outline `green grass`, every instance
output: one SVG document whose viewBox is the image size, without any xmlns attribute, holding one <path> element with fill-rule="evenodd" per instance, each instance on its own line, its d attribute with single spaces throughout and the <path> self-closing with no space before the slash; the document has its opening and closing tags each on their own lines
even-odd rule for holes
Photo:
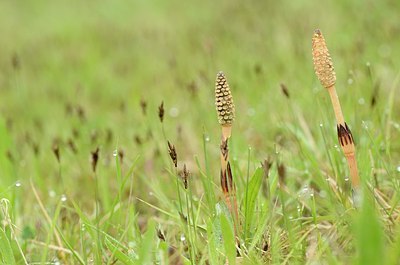
<svg viewBox="0 0 400 265">
<path fill-rule="evenodd" d="M 307 1 L 251 2 L 231 1 L 148 1 L 114 2 L 73 1 L 68 4 L 30 0 L 26 1 L 1 1 L 0 6 L 0 149 L 0 264 L 57 264 L 224 264 L 227 260 L 233 264 L 397 264 L 400 257 L 400 107 L 399 93 L 400 77 L 400 29 L 398 25 L 399 2 L 395 1 L 333 1 L 314 3 Z M 347 164 L 337 143 L 336 126 L 328 95 L 314 74 L 311 55 L 311 38 L 315 28 L 320 28 L 326 38 L 338 77 L 336 87 L 342 104 L 344 115 L 356 141 L 358 165 L 363 185 L 363 202 L 359 209 L 352 207 Z M 227 75 L 236 107 L 236 116 L 230 142 L 230 161 L 236 186 L 241 225 L 240 250 L 235 249 L 233 221 L 225 205 L 219 182 L 219 156 L 220 130 L 214 105 L 214 79 L 220 69 Z M 176 170 L 168 154 L 167 139 L 177 148 L 178 166 Z M 180 176 L 184 163 L 191 172 L 188 189 L 184 188 Z M 92 170 L 91 153 L 100 147 L 96 175 Z M 267 174 L 259 167 L 267 157 L 274 163 Z M 158 107 L 163 100 L 165 109 L 164 123 L 159 122 Z M 59 163 L 52 149 L 55 143 L 61 148 Z M 286 98 L 279 87 L 285 83 L 290 96 Z M 146 102 L 146 113 L 142 110 L 140 101 Z"/>
</svg>

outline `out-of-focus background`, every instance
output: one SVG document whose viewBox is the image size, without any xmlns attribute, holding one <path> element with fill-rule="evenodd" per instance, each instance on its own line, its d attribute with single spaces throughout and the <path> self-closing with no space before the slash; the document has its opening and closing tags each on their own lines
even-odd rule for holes
<svg viewBox="0 0 400 265">
<path fill-rule="evenodd" d="M 162 208 L 162 198 L 154 195 L 153 187 L 163 187 L 166 197 L 176 200 L 175 187 L 168 172 L 170 165 L 166 143 L 167 139 L 176 146 L 180 168 L 185 163 L 196 178 L 203 170 L 215 180 L 215 191 L 219 190 L 219 131 L 214 104 L 214 84 L 217 71 L 224 71 L 230 85 L 236 107 L 236 117 L 231 145 L 231 154 L 237 175 L 245 175 L 249 163 L 251 172 L 267 157 L 274 156 L 286 166 L 287 177 L 293 191 L 312 181 L 316 169 L 328 169 L 334 164 L 341 180 L 347 169 L 336 143 L 335 122 L 328 95 L 314 74 L 311 55 L 311 38 L 315 29 L 319 28 L 325 36 L 337 74 L 337 88 L 344 114 L 359 147 L 360 166 L 363 179 L 372 179 L 371 172 L 376 169 L 379 181 L 392 183 L 389 178 L 399 178 L 400 124 L 399 92 L 400 48 L 400 1 L 176 1 L 0 1 L 0 195 L 9 201 L 12 219 L 25 254 L 30 261 L 51 260 L 57 251 L 49 247 L 47 256 L 43 258 L 44 245 L 54 244 L 34 190 L 36 190 L 50 218 L 54 217 L 72 246 L 90 261 L 91 245 L 82 251 L 84 243 L 73 232 L 79 231 L 83 216 L 93 220 L 95 204 L 95 178 L 92 172 L 91 154 L 99 146 L 97 172 L 101 213 L 105 219 L 113 207 L 117 193 L 122 207 L 131 196 L 146 200 L 154 208 L 136 201 L 137 221 L 146 224 L 149 217 L 160 214 L 154 207 Z M 133 187 L 121 188 L 123 180 L 134 166 Z M 104 229 L 105 233 L 118 236 L 124 225 Z M 158 118 L 159 107 L 162 101 L 165 111 L 163 124 Z M 201 198 L 202 188 L 195 184 L 193 192 Z M 282 85 L 288 90 L 288 97 L 282 93 Z M 115 151 L 119 160 L 116 166 Z"/>
</svg>

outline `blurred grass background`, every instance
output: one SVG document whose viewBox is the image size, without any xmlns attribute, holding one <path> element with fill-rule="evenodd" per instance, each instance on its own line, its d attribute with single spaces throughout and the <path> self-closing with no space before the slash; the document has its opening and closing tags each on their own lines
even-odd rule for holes
<svg viewBox="0 0 400 265">
<path fill-rule="evenodd" d="M 238 174 L 246 171 L 248 146 L 252 147 L 251 156 L 251 169 L 257 167 L 262 160 L 276 153 L 288 169 L 288 178 L 299 187 L 313 178 L 316 163 L 323 169 L 330 168 L 326 153 L 335 155 L 337 175 L 342 176 L 347 169 L 335 147 L 336 140 L 335 124 L 328 96 L 315 77 L 311 55 L 311 39 L 314 29 L 320 28 L 327 41 L 338 77 L 337 88 L 346 120 L 352 130 L 359 148 L 360 165 L 363 179 L 370 180 L 372 169 L 385 167 L 386 173 L 378 173 L 379 177 L 397 187 L 400 162 L 400 113 L 398 91 L 400 47 L 399 1 L 245 1 L 170 1 L 0 1 L 0 117 L 1 121 L 0 158 L 0 195 L 12 199 L 16 226 L 32 228 L 38 238 L 45 237 L 37 207 L 32 195 L 29 179 L 34 182 L 49 210 L 56 205 L 61 194 L 77 202 L 87 211 L 93 211 L 93 181 L 89 154 L 100 145 L 99 182 L 104 209 L 109 209 L 118 186 L 113 153 L 116 148 L 123 151 L 122 172 L 126 173 L 139 155 L 136 174 L 148 178 L 162 186 L 169 180 L 165 170 L 168 160 L 165 141 L 157 114 L 159 105 L 163 100 L 166 112 L 164 124 L 166 138 L 176 144 L 180 162 L 188 164 L 191 171 L 197 174 L 194 156 L 203 157 L 203 133 L 209 141 L 210 169 L 216 184 L 218 180 L 219 131 L 214 105 L 214 81 L 217 71 L 224 70 L 231 87 L 237 111 L 231 148 Z M 150 187 L 139 178 L 135 185 L 135 196 L 151 201 Z M 150 215 L 149 208 L 138 205 L 142 212 L 139 216 L 146 220 Z M 59 165 L 51 149 L 59 145 L 61 160 Z M 289 100 L 281 92 L 280 84 L 285 84 L 290 94 Z M 174 187 L 165 187 L 165 194 L 173 194 Z M 142 111 L 141 102 L 147 103 L 146 114 Z M 371 165 L 371 151 L 375 156 L 375 164 Z"/>
</svg>

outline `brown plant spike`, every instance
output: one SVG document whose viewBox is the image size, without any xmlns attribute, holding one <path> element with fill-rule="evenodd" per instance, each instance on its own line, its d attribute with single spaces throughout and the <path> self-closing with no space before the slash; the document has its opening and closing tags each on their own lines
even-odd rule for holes
<svg viewBox="0 0 400 265">
<path fill-rule="evenodd" d="M 218 120 L 222 127 L 223 135 L 224 139 L 230 138 L 231 127 L 235 117 L 235 109 L 230 89 L 227 81 L 225 76 L 223 72 L 219 72 L 217 75 L 215 89 L 215 103 L 218 116 Z"/>
<path fill-rule="evenodd" d="M 324 38 L 320 30 L 316 29 L 312 39 L 312 50 L 314 69 L 317 76 L 322 85 L 328 90 L 336 118 L 338 139 L 348 163 L 351 177 L 352 179 L 352 185 L 353 189 L 357 189 L 360 183 L 356 159 L 355 156 L 355 147 L 352 134 L 344 119 L 339 99 L 335 88 L 336 76 L 331 58 Z"/>
<path fill-rule="evenodd" d="M 312 47 L 314 67 L 315 72 L 319 80 L 324 87 L 328 88 L 336 84 L 336 76 L 333 65 L 331 57 L 327 48 L 325 40 L 320 30 L 316 29 L 314 33 L 312 40 Z"/>
</svg>

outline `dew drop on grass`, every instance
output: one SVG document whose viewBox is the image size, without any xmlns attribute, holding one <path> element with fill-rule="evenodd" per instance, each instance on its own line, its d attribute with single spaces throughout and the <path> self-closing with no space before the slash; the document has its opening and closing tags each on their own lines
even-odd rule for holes
<svg viewBox="0 0 400 265">
<path fill-rule="evenodd" d="M 366 122 L 364 121 L 362 121 L 362 126 L 363 124 L 364 129 L 368 129 L 368 126 Z"/>
<path fill-rule="evenodd" d="M 400 171 L 400 164 L 396 169 L 399 173 Z"/>
<path fill-rule="evenodd" d="M 171 117 L 177 117 L 179 114 L 179 109 L 175 107 L 172 107 L 171 109 L 170 107 L 169 114 Z"/>
<path fill-rule="evenodd" d="M 186 239 L 184 234 L 181 234 L 181 235 L 180 239 L 183 243 Z"/>
<path fill-rule="evenodd" d="M 82 224 L 81 226 L 81 230 L 82 232 L 86 230 L 85 225 L 86 224 Z"/>
<path fill-rule="evenodd" d="M 351 78 L 348 79 L 348 83 L 349 85 L 353 84 L 353 79 Z"/>
<path fill-rule="evenodd" d="M 209 142 L 210 141 L 210 137 L 207 135 L 205 135 L 204 138 L 205 142 Z"/>
<path fill-rule="evenodd" d="M 321 122 L 319 125 L 322 129 L 323 125 Z"/>
<path fill-rule="evenodd" d="M 49 190 L 49 196 L 53 198 L 54 197 L 56 196 L 56 192 L 53 190 Z"/>
<path fill-rule="evenodd" d="M 19 181 L 18 180 L 15 184 L 16 187 L 21 187 L 22 183 Z"/>
<path fill-rule="evenodd" d="M 152 192 L 147 193 L 150 195 L 148 196 L 153 196 L 155 194 Z"/>
<path fill-rule="evenodd" d="M 349 181 L 349 177 L 347 177 L 344 179 L 347 183 Z"/>
<path fill-rule="evenodd" d="M 358 103 L 360 105 L 364 105 L 365 103 L 365 99 L 363 98 L 359 98 Z"/>
<path fill-rule="evenodd" d="M 118 151 L 116 148 L 113 152 L 113 156 L 116 157 L 118 155 Z"/>
<path fill-rule="evenodd" d="M 61 201 L 63 202 L 67 201 L 67 198 L 65 194 L 62 194 L 61 197 Z"/>
</svg>

